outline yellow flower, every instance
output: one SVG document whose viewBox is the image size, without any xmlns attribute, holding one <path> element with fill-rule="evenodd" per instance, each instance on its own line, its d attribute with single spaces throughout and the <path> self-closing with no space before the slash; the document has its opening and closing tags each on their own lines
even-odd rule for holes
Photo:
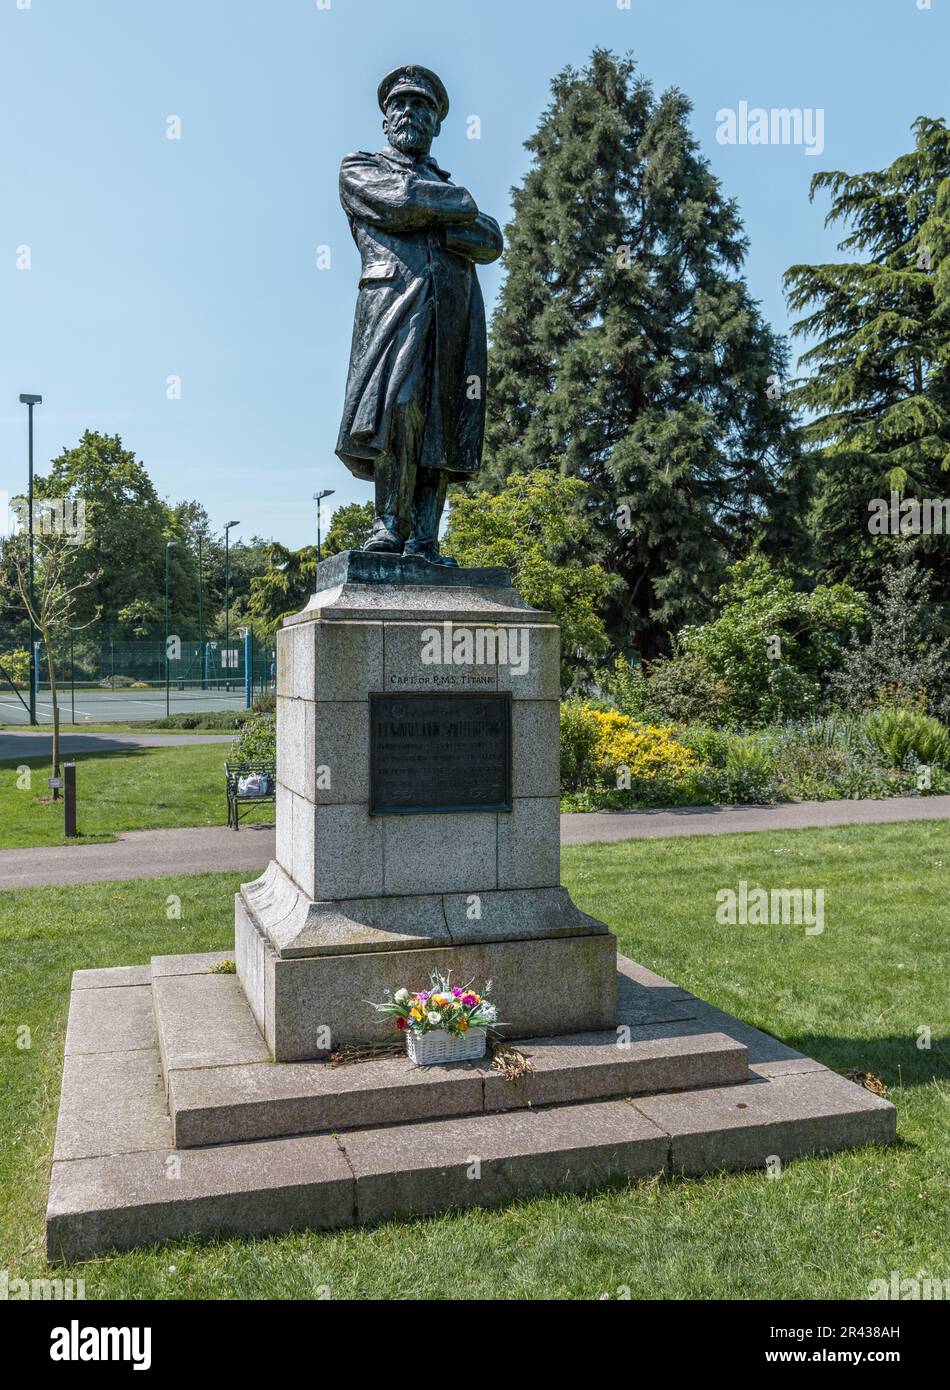
<svg viewBox="0 0 950 1390">
<path fill-rule="evenodd" d="M 582 715 L 596 730 L 593 752 L 594 763 L 609 780 L 613 780 L 619 768 L 626 768 L 632 777 L 649 780 L 662 776 L 671 781 L 679 780 L 698 763 L 695 755 L 675 738 L 675 728 L 671 725 L 660 726 L 644 724 L 616 711 L 602 711 L 583 707 Z"/>
</svg>

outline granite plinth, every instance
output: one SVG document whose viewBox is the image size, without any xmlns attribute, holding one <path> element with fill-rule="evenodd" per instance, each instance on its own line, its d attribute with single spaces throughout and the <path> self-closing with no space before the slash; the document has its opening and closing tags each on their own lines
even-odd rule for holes
<svg viewBox="0 0 950 1390">
<path fill-rule="evenodd" d="M 524 1077 L 511 1081 L 488 1060 L 423 1068 L 408 1066 L 405 1057 L 386 1056 L 356 1064 L 335 1065 L 322 1061 L 272 1063 L 247 1003 L 232 976 L 210 975 L 157 977 L 155 1003 L 160 1049 L 176 1146 L 185 1147 L 412 1121 L 735 1083 L 748 1078 L 748 1049 L 722 1032 L 705 1032 L 690 1025 L 695 1008 L 680 1009 L 679 1025 L 640 1023 L 633 1027 L 519 1041 L 518 1047 L 531 1068 Z M 647 1020 L 654 1011 L 643 998 L 634 1017 Z"/>
<path fill-rule="evenodd" d="M 491 997 L 499 1012 L 500 1031 L 509 1037 L 528 1037 L 554 1032 L 583 1032 L 613 1027 L 616 1016 L 616 941 L 606 928 L 571 905 L 563 913 L 551 912 L 553 930 L 544 935 L 543 899 L 538 916 L 497 907 L 495 919 L 509 921 L 506 939 L 481 938 L 453 904 L 447 913 L 439 899 L 410 902 L 408 913 L 402 902 L 312 904 L 301 894 L 282 918 L 262 919 L 258 904 L 242 890 L 235 899 L 235 956 L 238 973 L 254 1017 L 276 1061 L 316 1059 L 346 1044 L 376 1044 L 387 1039 L 390 1025 L 384 1016 L 354 1005 L 354 1000 L 380 1000 L 400 987 L 424 988 L 435 969 L 462 981 L 492 982 Z M 271 919 L 275 935 L 285 926 L 291 932 L 289 950 L 277 951 L 265 925 Z"/>
<path fill-rule="evenodd" d="M 352 1008 L 352 998 L 381 999 L 386 988 L 427 984 L 432 969 L 452 970 L 455 980 L 493 981 L 492 997 L 511 1037 L 603 1029 L 615 1023 L 615 945 L 605 926 L 578 910 L 560 884 L 559 787 L 560 633 L 548 614 L 524 604 L 503 568 L 468 571 L 373 552 L 350 552 L 323 562 L 308 609 L 288 620 L 278 635 L 276 857 L 259 880 L 242 886 L 234 908 L 237 973 L 268 1046 L 279 1061 L 308 1060 L 344 1044 L 379 1041 L 386 1021 Z M 469 804 L 489 774 L 477 772 L 480 736 L 464 727 L 485 695 L 502 696 L 510 728 L 500 770 L 496 746 L 483 755 L 507 793 L 483 806 Z M 372 785 L 383 747 L 391 759 L 412 814 L 391 813 Z M 412 773 L 422 760 L 421 780 L 440 795 L 412 803 Z M 399 696 L 429 696 L 426 718 Z M 474 791 L 453 790 L 449 768 Z"/>
<path fill-rule="evenodd" d="M 316 591 L 325 590 L 344 584 L 424 585 L 439 588 L 503 588 L 511 585 L 510 571 L 504 567 L 464 567 L 436 564 L 417 556 L 365 550 L 346 550 L 321 561 L 316 570 Z"/>
<path fill-rule="evenodd" d="M 631 1035 L 629 1054 L 604 1037 L 536 1038 L 523 1044 L 536 1069 L 516 1084 L 477 1064 L 420 1070 L 394 1059 L 340 1068 L 246 1061 L 249 1035 L 238 1017 L 247 1007 L 228 976 L 207 974 L 216 954 L 156 959 L 152 966 L 75 978 L 69 1029 L 81 1044 L 89 1018 L 99 1011 L 119 1049 L 67 1053 L 47 1212 L 47 1257 L 53 1262 L 82 1260 L 169 1239 L 229 1235 L 258 1236 L 296 1229 L 324 1230 L 475 1205 L 487 1206 L 547 1191 L 576 1192 L 610 1183 L 746 1168 L 768 1170 L 802 1155 L 895 1140 L 894 1106 L 777 1040 L 725 1014 L 632 962 L 620 958 L 620 1019 Z M 158 1031 L 165 1059 L 169 1101 L 161 1083 L 154 1022 L 143 1009 L 140 991 L 159 984 Z M 704 1081 L 662 1094 L 638 1095 L 636 1088 L 651 1076 L 655 1086 L 689 1083 L 689 1068 Z M 275 1124 L 328 1125 L 336 1130 L 267 1137 Z M 206 1025 L 181 1028 L 180 1003 L 202 1011 Z M 215 1030 L 230 1037 L 232 1065 L 220 1060 L 220 1042 L 206 1046 Z"/>
</svg>

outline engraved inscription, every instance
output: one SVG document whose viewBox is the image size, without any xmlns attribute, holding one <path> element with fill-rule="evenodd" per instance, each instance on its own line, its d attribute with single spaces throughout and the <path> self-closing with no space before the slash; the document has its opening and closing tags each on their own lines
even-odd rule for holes
<svg viewBox="0 0 950 1390">
<path fill-rule="evenodd" d="M 511 810 L 511 694 L 432 694 L 415 692 L 398 695 L 370 694 L 371 813 L 419 813 L 429 811 L 488 811 Z"/>
</svg>

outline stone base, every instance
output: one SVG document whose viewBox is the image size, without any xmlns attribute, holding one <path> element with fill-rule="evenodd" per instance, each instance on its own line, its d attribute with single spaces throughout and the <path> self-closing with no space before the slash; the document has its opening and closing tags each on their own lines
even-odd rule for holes
<svg viewBox="0 0 950 1390">
<path fill-rule="evenodd" d="M 273 1065 L 235 976 L 209 973 L 221 954 L 157 958 L 148 966 L 75 973 L 46 1225 L 49 1260 L 72 1261 L 168 1239 L 198 1235 L 261 1235 L 303 1228 L 322 1230 L 475 1205 L 487 1206 L 548 1190 L 575 1192 L 611 1181 L 757 1167 L 809 1154 L 895 1139 L 894 1107 L 767 1035 L 751 1028 L 621 957 L 617 976 L 618 1032 L 530 1040 L 521 1045 L 536 1069 L 514 1084 L 483 1063 L 417 1070 L 401 1057 L 334 1068 L 322 1062 Z"/>
<path fill-rule="evenodd" d="M 347 585 L 404 586 L 443 589 L 505 589 L 511 586 L 511 573 L 506 567 L 482 567 L 468 568 L 435 564 L 415 555 L 392 554 L 378 551 L 351 550 L 340 552 L 320 562 L 316 570 L 315 592 L 321 594 Z"/>
<path fill-rule="evenodd" d="M 638 1031 L 628 1039 L 615 1029 L 519 1040 L 518 1045 L 533 1069 L 514 1084 L 487 1060 L 417 1068 L 403 1057 L 387 1057 L 344 1066 L 311 1061 L 266 1065 L 270 1056 L 236 978 L 205 973 L 175 973 L 152 978 L 159 1048 L 175 1144 L 179 1148 L 322 1131 L 332 1131 L 552 1104 L 736 1083 L 749 1078 L 747 1046 L 691 1021 L 685 1003 L 655 1001 L 635 982 L 621 975 L 622 988 L 633 995 L 623 1012 Z M 385 1041 L 399 1041 L 390 1021 Z"/>
<path fill-rule="evenodd" d="M 238 975 L 259 1028 L 275 1061 L 285 1062 L 314 1059 L 346 1044 L 389 1041 L 392 1020 L 374 1013 L 362 1001 L 383 999 L 386 990 L 426 987 L 432 969 L 441 969 L 460 982 L 492 983 L 491 997 L 499 1012 L 500 1031 L 513 1038 L 611 1029 L 616 1021 L 616 940 L 603 924 L 578 910 L 564 888 L 494 891 L 479 895 L 480 918 L 469 919 L 470 894 L 439 894 L 316 902 L 309 899 L 279 865 L 272 861 L 262 878 L 242 887 L 235 904 L 235 956 Z"/>
</svg>

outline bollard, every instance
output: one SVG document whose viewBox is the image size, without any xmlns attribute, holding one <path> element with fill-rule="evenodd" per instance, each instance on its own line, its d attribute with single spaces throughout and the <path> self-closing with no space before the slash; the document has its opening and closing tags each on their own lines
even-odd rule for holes
<svg viewBox="0 0 950 1390">
<path fill-rule="evenodd" d="M 76 825 L 76 766 L 74 762 L 66 762 L 62 767 L 64 782 L 64 829 L 66 837 L 76 837 L 78 833 Z"/>
</svg>

